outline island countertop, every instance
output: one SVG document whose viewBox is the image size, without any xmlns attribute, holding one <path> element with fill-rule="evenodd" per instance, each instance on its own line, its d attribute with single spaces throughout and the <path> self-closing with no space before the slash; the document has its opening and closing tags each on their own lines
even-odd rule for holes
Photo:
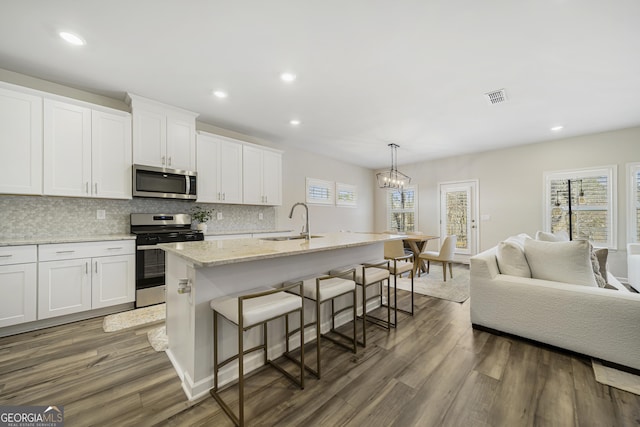
<svg viewBox="0 0 640 427">
<path fill-rule="evenodd" d="M 337 232 L 319 234 L 308 241 L 303 239 L 280 241 L 274 241 L 255 238 L 173 243 L 161 244 L 157 246 L 167 252 L 173 253 L 191 263 L 194 267 L 199 268 L 273 258 L 366 245 L 379 242 L 401 239 L 404 237 L 399 235 L 367 233 Z"/>
</svg>

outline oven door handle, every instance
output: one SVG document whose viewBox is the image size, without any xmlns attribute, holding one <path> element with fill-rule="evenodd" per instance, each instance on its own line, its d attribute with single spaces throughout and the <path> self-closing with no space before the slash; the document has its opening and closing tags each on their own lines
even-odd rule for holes
<svg viewBox="0 0 640 427">
<path fill-rule="evenodd" d="M 138 250 L 163 250 L 156 245 L 140 245 L 135 247 Z"/>
</svg>

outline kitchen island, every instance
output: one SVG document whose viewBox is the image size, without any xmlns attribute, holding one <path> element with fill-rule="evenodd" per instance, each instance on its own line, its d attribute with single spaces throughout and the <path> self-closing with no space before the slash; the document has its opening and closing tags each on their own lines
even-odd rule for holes
<svg viewBox="0 0 640 427">
<path fill-rule="evenodd" d="M 384 242 L 403 238 L 395 235 L 344 232 L 323 234 L 310 239 L 276 240 L 247 238 L 239 239 L 176 243 L 159 245 L 166 253 L 167 318 L 166 326 L 169 343 L 167 353 L 182 381 L 183 388 L 189 399 L 195 399 L 207 393 L 213 385 L 213 315 L 209 303 L 214 298 L 241 293 L 261 287 L 279 287 L 283 282 L 311 275 L 323 274 L 334 268 L 347 265 L 382 260 L 384 253 Z M 237 347 L 235 327 L 223 321 L 220 332 L 219 354 L 222 358 L 232 354 Z M 269 356 L 274 358 L 283 353 L 285 345 L 283 330 L 275 324 L 269 331 Z M 224 384 L 237 378 L 237 363 L 231 363 L 220 371 L 220 384 Z M 245 359 L 246 372 L 262 365 L 262 355 L 255 353 Z M 259 340 L 259 331 L 250 330 L 244 335 L 247 342 Z M 313 330 L 305 330 L 305 335 L 309 341 L 314 335 Z M 295 336 L 290 339 L 293 347 L 296 340 Z M 296 326 L 297 319 L 292 319 L 292 324 Z M 348 322 L 350 318 L 344 318 L 343 323 Z"/>
</svg>

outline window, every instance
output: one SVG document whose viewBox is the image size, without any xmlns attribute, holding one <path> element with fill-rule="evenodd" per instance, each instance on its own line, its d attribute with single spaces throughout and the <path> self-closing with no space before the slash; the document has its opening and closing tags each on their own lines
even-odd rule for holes
<svg viewBox="0 0 640 427">
<path fill-rule="evenodd" d="M 401 191 L 387 191 L 387 225 L 389 231 L 408 232 L 417 230 L 417 187 L 408 187 Z"/>
<path fill-rule="evenodd" d="M 312 178 L 306 178 L 306 202 L 312 204 L 334 205 L 334 183 L 330 181 L 326 181 Z"/>
<path fill-rule="evenodd" d="M 357 204 L 357 189 L 355 185 L 344 184 L 340 183 L 336 183 L 336 205 L 339 206 L 355 207 Z"/>
<path fill-rule="evenodd" d="M 629 232 L 629 243 L 633 243 L 640 242 L 640 163 L 633 163 L 628 165 L 627 170 L 628 168 L 629 186 L 629 199 L 628 203 L 629 209 L 629 222 L 628 226 Z"/>
<path fill-rule="evenodd" d="M 599 168 L 545 173 L 545 209 L 544 226 L 546 230 L 551 232 L 566 231 L 574 239 L 589 239 L 595 246 L 616 249 L 617 226 L 616 221 L 616 166 L 610 166 Z"/>
</svg>

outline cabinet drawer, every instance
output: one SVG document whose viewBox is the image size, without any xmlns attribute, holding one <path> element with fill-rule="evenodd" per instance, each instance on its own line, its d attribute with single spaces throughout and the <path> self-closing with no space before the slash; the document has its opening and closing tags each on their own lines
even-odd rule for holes
<svg viewBox="0 0 640 427">
<path fill-rule="evenodd" d="M 29 263 L 37 262 L 37 252 L 36 245 L 25 245 L 23 246 L 12 246 L 0 247 L 0 265 L 5 265 Z"/>
<path fill-rule="evenodd" d="M 39 261 L 47 261 L 97 257 L 117 255 L 135 254 L 135 240 L 115 240 L 113 241 L 85 242 L 79 243 L 48 244 L 44 245 L 39 245 Z"/>
</svg>

